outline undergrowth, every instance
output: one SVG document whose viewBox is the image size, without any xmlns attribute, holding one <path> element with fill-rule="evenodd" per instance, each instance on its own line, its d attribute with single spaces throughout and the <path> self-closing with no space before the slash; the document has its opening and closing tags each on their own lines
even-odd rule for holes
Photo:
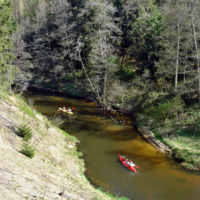
<svg viewBox="0 0 200 200">
<path fill-rule="evenodd" d="M 64 118 L 60 115 L 56 113 L 57 114 L 51 115 L 53 116 L 48 116 L 48 119 L 51 124 L 56 127 L 60 127 L 61 125 L 65 123 L 66 119 Z"/>
<path fill-rule="evenodd" d="M 18 127 L 19 134 L 18 135 L 24 138 L 22 139 L 25 141 L 27 141 L 31 139 L 33 134 L 31 129 L 30 126 L 29 126 L 26 124 L 25 124 L 20 127 Z"/>
<path fill-rule="evenodd" d="M 22 144 L 22 148 L 20 152 L 26 156 L 30 158 L 33 158 L 35 154 L 35 148 L 32 147 L 29 143 L 25 142 Z"/>
<path fill-rule="evenodd" d="M 200 137 L 200 112 L 196 105 L 191 105 L 186 107 L 185 103 L 180 97 L 166 98 L 162 98 L 158 100 L 158 96 L 152 95 L 145 99 L 143 105 L 137 115 L 136 123 L 139 128 L 142 125 L 146 127 L 147 132 L 152 131 L 155 135 L 156 139 L 160 140 L 160 141 L 169 146 L 172 150 L 172 155 L 178 160 L 184 163 L 185 167 L 191 166 L 195 167 L 200 168 L 200 143 L 199 145 Z"/>
</svg>

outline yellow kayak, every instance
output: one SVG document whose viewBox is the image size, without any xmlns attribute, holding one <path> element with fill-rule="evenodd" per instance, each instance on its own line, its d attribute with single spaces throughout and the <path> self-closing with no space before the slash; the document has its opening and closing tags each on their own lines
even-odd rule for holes
<svg viewBox="0 0 200 200">
<path fill-rule="evenodd" d="M 63 110 L 63 108 L 59 108 L 58 112 L 59 111 L 62 111 L 69 114 L 73 114 L 73 112 L 70 112 L 66 110 Z"/>
</svg>

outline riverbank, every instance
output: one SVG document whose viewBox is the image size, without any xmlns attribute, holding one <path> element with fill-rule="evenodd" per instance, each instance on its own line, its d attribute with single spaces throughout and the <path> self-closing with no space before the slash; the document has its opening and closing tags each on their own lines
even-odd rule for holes
<svg viewBox="0 0 200 200">
<path fill-rule="evenodd" d="M 180 161 L 180 165 L 186 169 L 200 171 L 200 168 L 195 166 L 196 163 L 199 163 L 199 155 L 200 151 L 195 147 L 198 146 L 199 148 L 199 138 L 195 139 L 194 138 L 190 139 L 190 137 L 184 137 L 182 138 L 178 135 L 174 137 L 168 137 L 157 139 L 156 138 L 153 132 L 149 131 L 147 131 L 146 127 L 142 126 L 138 128 L 138 129 L 141 134 L 146 141 L 147 141 L 153 146 L 163 153 L 164 153 L 175 158 L 176 160 Z M 168 145 L 164 144 L 167 143 Z"/>
<path fill-rule="evenodd" d="M 17 96 L 12 94 L 10 95 L 1 91 L 0 94 L 0 121 L 1 125 L 0 130 L 0 153 L 2 162 L 0 164 L 0 178 L 1 182 L 0 187 L 0 199 L 4 200 L 41 199 L 51 200 L 56 199 L 120 199 L 104 193 L 100 190 L 94 188 L 86 178 L 84 174 L 85 169 L 84 162 L 80 157 L 81 153 L 77 151 L 76 144 L 80 141 L 53 125 L 53 121 L 49 121 L 46 117 L 42 115 L 29 106 L 21 99 Z M 26 125 L 31 133 L 31 138 L 30 136 L 27 142 L 24 137 L 20 134 L 18 127 L 23 127 Z M 31 152 L 34 154 L 27 154 L 27 152 Z M 27 149 L 27 144 L 31 149 Z"/>
<path fill-rule="evenodd" d="M 188 104 L 186 99 L 185 100 L 179 96 L 170 96 L 163 93 L 160 94 L 156 93 L 150 93 L 146 99 L 136 118 L 136 123 L 139 128 L 140 132 L 145 136 L 150 143 L 162 151 L 173 157 L 180 162 L 180 165 L 187 169 L 192 170 L 200 170 L 200 161 L 199 157 L 200 153 L 200 148 L 199 144 L 200 140 L 200 134 L 199 119 L 200 113 L 197 108 L 198 106 L 195 102 Z"/>
<path fill-rule="evenodd" d="M 132 116 L 136 119 L 136 123 L 137 127 L 144 139 L 150 143 L 156 148 L 158 148 L 161 152 L 166 153 L 174 158 L 180 162 L 180 165 L 187 169 L 194 170 L 200 170 L 200 161 L 199 157 L 200 153 L 200 149 L 199 145 L 197 141 L 200 141 L 199 132 L 198 126 L 195 124 L 195 131 L 193 127 L 196 122 L 198 124 L 198 117 L 199 115 L 197 111 L 191 107 L 186 109 L 181 99 L 176 97 L 174 98 L 167 95 L 167 96 L 163 93 L 149 93 L 149 94 L 141 92 L 134 91 L 133 97 L 131 97 L 123 102 L 117 104 L 117 105 L 111 103 L 108 108 L 108 111 L 117 111 L 123 113 L 128 114 Z M 76 93 L 75 97 L 76 96 L 84 98 L 90 101 L 95 101 L 93 98 L 86 95 L 77 90 L 73 87 L 67 91 L 67 95 L 74 95 L 70 92 Z M 53 92 L 66 93 L 62 91 L 57 91 L 50 89 L 46 88 L 45 91 Z M 174 102 L 180 106 L 177 107 Z M 36 88 L 38 86 L 33 86 Z"/>
</svg>

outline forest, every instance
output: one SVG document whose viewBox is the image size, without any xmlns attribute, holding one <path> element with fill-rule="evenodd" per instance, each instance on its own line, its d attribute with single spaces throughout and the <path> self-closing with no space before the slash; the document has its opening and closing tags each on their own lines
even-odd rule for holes
<svg viewBox="0 0 200 200">
<path fill-rule="evenodd" d="M 137 127 L 144 126 L 147 132 L 152 131 L 159 140 L 171 147 L 173 156 L 183 162 L 187 168 L 200 168 L 200 147 L 198 142 L 200 135 L 200 113 L 199 109 L 200 103 L 200 60 L 199 56 L 200 34 L 200 1 L 194 0 L 71 0 L 0 0 L 0 12 L 0 90 L 21 94 L 31 85 L 48 88 L 69 93 L 75 96 L 85 97 L 92 96 L 103 110 L 116 109 L 128 113 L 135 117 Z"/>
</svg>

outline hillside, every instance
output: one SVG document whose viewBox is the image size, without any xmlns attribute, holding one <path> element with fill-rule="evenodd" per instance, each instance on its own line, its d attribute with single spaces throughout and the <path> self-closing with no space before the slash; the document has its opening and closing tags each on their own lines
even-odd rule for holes
<svg viewBox="0 0 200 200">
<path fill-rule="evenodd" d="M 84 161 L 78 157 L 82 154 L 76 151 L 76 139 L 59 129 L 51 125 L 51 123 L 43 116 L 27 105 L 23 100 L 16 96 L 1 92 L 0 93 L 0 155 L 1 159 L 0 166 L 0 200 L 45 199 L 45 200 L 64 199 L 111 199 L 113 198 L 94 188 L 84 176 Z M 31 128 L 33 136 L 28 142 L 35 148 L 35 156 L 31 159 L 20 153 L 24 142 L 22 137 L 18 136 L 18 130 L 16 127 L 22 126 L 25 124 Z"/>
</svg>

